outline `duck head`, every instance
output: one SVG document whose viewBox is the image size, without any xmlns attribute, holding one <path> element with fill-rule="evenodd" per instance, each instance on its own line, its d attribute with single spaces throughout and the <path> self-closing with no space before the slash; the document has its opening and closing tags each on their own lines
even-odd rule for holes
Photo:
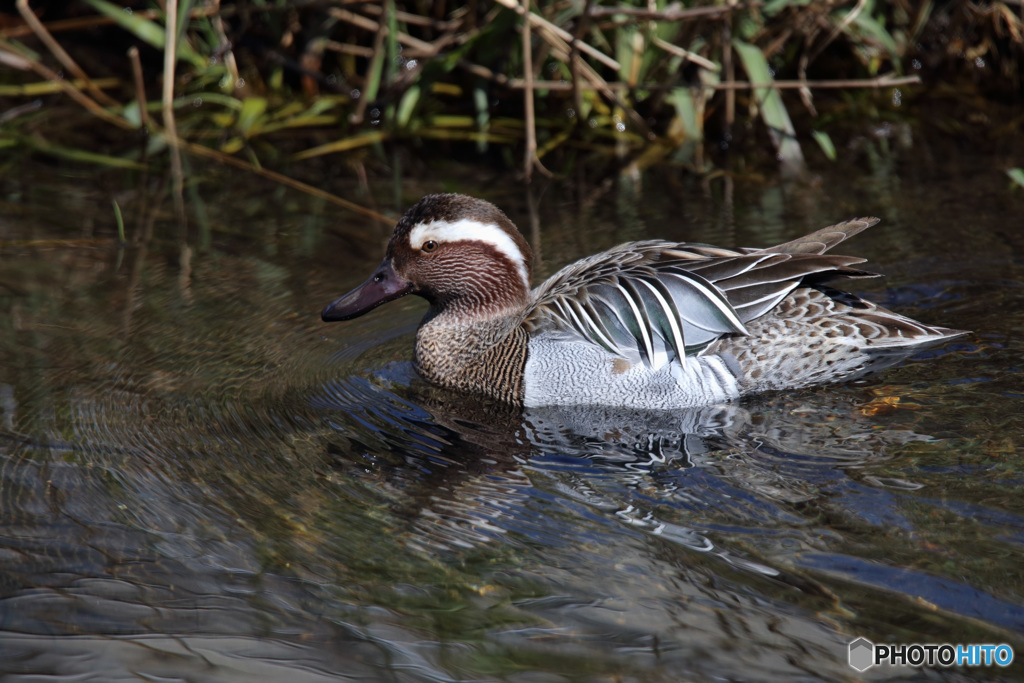
<svg viewBox="0 0 1024 683">
<path fill-rule="evenodd" d="M 528 243 L 501 210 L 485 201 L 457 194 L 427 195 L 405 213 L 395 228 L 382 263 L 362 285 L 328 305 L 322 312 L 322 319 L 327 322 L 347 320 L 360 316 L 380 305 L 409 294 L 415 294 L 427 299 L 431 306 L 429 317 L 441 316 L 471 320 L 499 316 L 524 307 L 529 300 L 532 255 Z"/>
</svg>

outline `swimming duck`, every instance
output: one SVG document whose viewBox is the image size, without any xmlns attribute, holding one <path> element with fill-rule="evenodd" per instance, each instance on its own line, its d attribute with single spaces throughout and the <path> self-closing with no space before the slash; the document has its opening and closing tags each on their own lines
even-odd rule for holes
<svg viewBox="0 0 1024 683">
<path fill-rule="evenodd" d="M 531 290 L 531 251 L 526 240 L 502 211 L 489 202 L 455 193 L 425 196 L 398 221 L 381 264 L 365 283 L 328 305 L 321 314 L 324 321 L 350 320 L 399 297 L 414 293 L 429 301 L 429 309 L 418 328 L 415 346 L 416 367 L 424 378 L 439 385 L 530 407 L 553 405 L 604 405 L 662 410 L 720 402 L 746 394 L 856 379 L 965 332 L 922 324 L 858 297 L 824 285 L 827 280 L 876 276 L 853 267 L 866 259 L 825 253 L 841 242 L 878 222 L 877 217 L 850 220 L 771 248 L 734 250 L 696 244 L 654 240 L 626 243 L 567 266 Z"/>
</svg>

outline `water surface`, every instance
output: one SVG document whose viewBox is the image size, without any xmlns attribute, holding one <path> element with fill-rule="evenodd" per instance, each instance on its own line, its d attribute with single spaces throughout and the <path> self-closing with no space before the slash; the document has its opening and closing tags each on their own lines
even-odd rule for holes
<svg viewBox="0 0 1024 683">
<path fill-rule="evenodd" d="M 5 181 L 0 256 L 0 673 L 9 681 L 55 677 L 270 681 L 370 680 L 651 681 L 852 677 L 845 648 L 858 635 L 876 642 L 1008 643 L 1024 653 L 1024 519 L 1018 449 L 1024 435 L 1021 373 L 1024 285 L 1020 218 L 1024 205 L 989 159 L 933 155 L 929 164 L 891 158 L 822 172 L 819 184 L 788 185 L 753 179 L 700 181 L 671 168 L 599 183 L 555 184 L 533 193 L 485 171 L 479 181 L 406 182 L 407 204 L 424 192 L 455 189 L 499 202 L 539 249 L 539 275 L 620 241 L 660 237 L 736 246 L 767 246 L 853 216 L 878 215 L 883 222 L 840 249 L 866 258 L 886 279 L 855 282 L 855 291 L 922 321 L 974 332 L 864 381 L 667 414 L 605 409 L 515 410 L 429 388 L 412 369 L 412 336 L 425 304 L 409 297 L 347 324 L 323 325 L 319 308 L 364 279 L 380 259 L 389 230 L 311 199 L 208 168 L 196 179 L 206 221 L 182 234 L 157 192 L 139 191 L 136 178 L 40 167 Z M 118 245 L 110 199 L 126 208 L 128 245 Z M 977 668 L 967 675 L 985 677 L 1018 673 Z"/>
</svg>

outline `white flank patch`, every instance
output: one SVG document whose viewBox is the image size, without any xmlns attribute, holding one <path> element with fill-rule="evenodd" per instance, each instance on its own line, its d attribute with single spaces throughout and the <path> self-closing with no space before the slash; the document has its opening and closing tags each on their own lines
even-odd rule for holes
<svg viewBox="0 0 1024 683">
<path fill-rule="evenodd" d="M 419 250 L 426 241 L 433 240 L 441 243 L 463 241 L 479 241 L 490 245 L 506 256 L 517 267 L 526 288 L 530 289 L 528 269 L 522 252 L 508 233 L 493 223 L 484 223 L 471 219 L 461 219 L 455 222 L 435 221 L 416 225 L 409 234 L 410 247 Z"/>
</svg>

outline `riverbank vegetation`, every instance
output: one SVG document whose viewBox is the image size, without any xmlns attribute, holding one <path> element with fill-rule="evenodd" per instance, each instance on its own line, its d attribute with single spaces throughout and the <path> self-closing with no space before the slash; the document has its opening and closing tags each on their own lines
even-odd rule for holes
<svg viewBox="0 0 1024 683">
<path fill-rule="evenodd" d="M 778 164 L 786 175 L 803 176 L 807 157 L 835 158 L 856 135 L 900 137 L 924 119 L 957 135 L 980 125 L 991 140 L 1020 130 L 1024 55 L 1024 4 L 1019 0 L 988 2 L 766 0 L 696 3 L 612 0 L 470 0 L 463 2 L 304 0 L 297 2 L 191 0 L 115 3 L 105 0 L 45 4 L 18 0 L 0 24 L 0 146 L 7 151 L 6 171 L 28 154 L 127 169 L 169 169 L 180 199 L 189 157 L 209 157 L 326 198 L 356 211 L 374 213 L 311 184 L 327 158 L 365 182 L 385 166 L 400 175 L 387 150 L 396 145 L 505 165 L 523 178 L 569 174 L 584 161 L 629 170 L 667 162 L 701 175 Z M 946 99 L 950 114 L 931 116 L 920 100 Z"/>
</svg>

